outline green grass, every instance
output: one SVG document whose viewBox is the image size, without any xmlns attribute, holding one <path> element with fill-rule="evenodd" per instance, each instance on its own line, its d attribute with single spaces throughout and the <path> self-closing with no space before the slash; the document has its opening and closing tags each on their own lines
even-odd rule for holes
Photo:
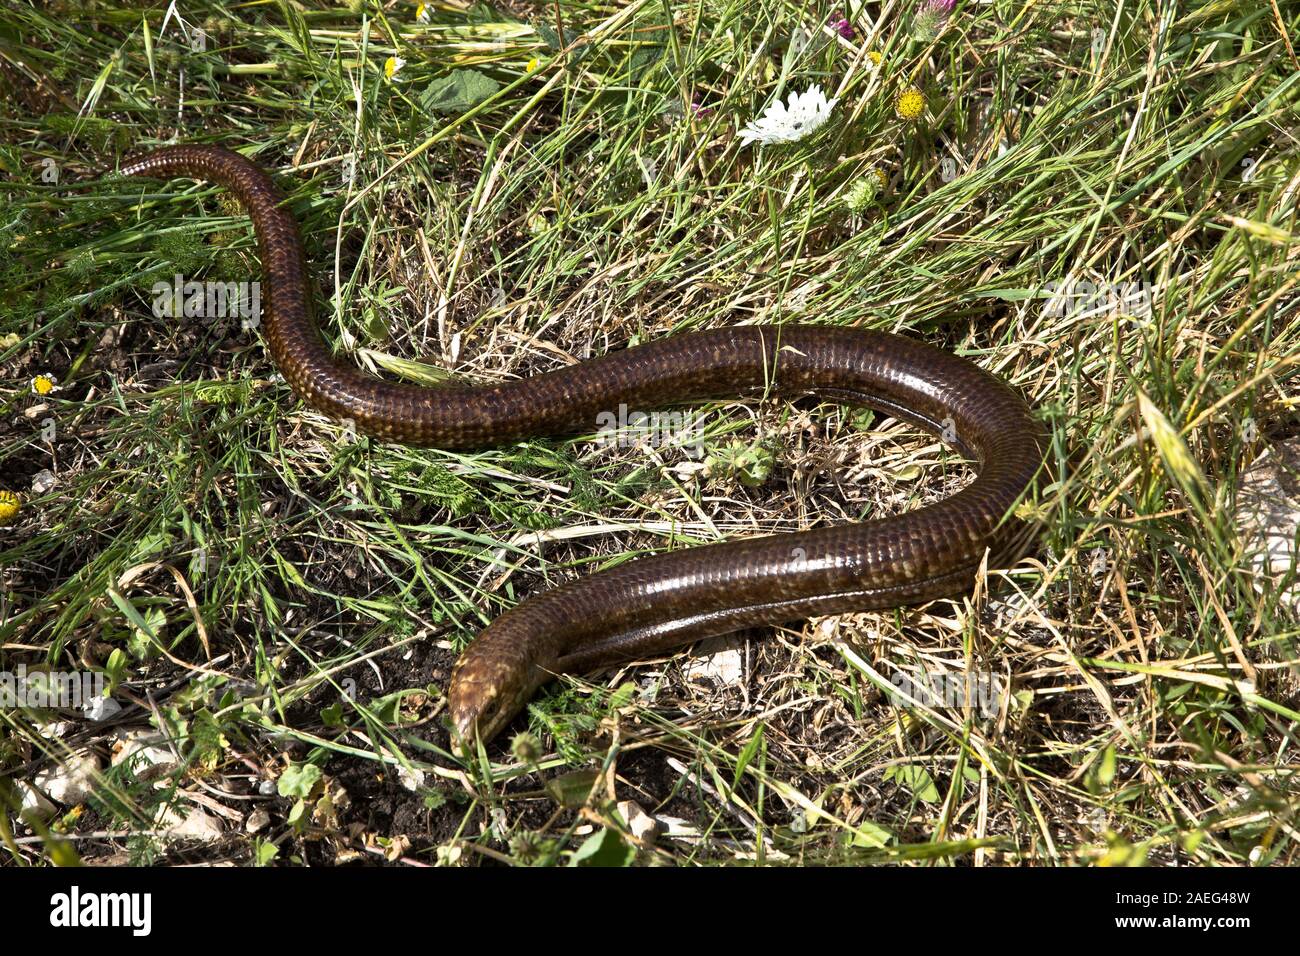
<svg viewBox="0 0 1300 956">
<path fill-rule="evenodd" d="M 928 865 L 1297 862 L 1297 622 L 1254 574 L 1232 519 L 1236 476 L 1268 445 L 1297 434 L 1300 19 L 1291 7 L 1223 0 L 1173 14 L 1166 3 L 961 3 L 942 37 L 916 41 L 910 4 L 859 5 L 853 42 L 816 29 L 837 9 L 776 1 L 431 7 L 428 25 L 405 3 L 188 3 L 207 40 L 198 51 L 155 9 L 92 1 L 8 4 L 0 15 L 0 371 L 0 487 L 23 494 L 22 511 L 0 534 L 0 668 L 111 669 L 124 710 L 108 727 L 77 721 L 63 738 L 42 737 L 43 712 L 0 710 L 0 773 L 17 782 L 87 746 L 105 760 L 94 796 L 35 829 L 9 812 L 0 833 L 6 861 L 228 859 L 241 863 L 332 862 L 897 862 Z M 898 330 L 968 355 L 1030 395 L 1052 427 L 1055 483 L 1039 504 L 1046 528 L 1040 552 L 960 601 L 745 634 L 742 681 L 718 687 L 682 655 L 554 685 L 529 708 L 530 746 L 459 759 L 448 751 L 442 696 L 453 656 L 483 625 L 533 592 L 651 551 L 901 511 L 949 494 L 968 471 L 928 437 L 841 409 L 724 403 L 702 410 L 706 452 L 717 459 L 751 451 L 748 466 L 695 471 L 680 448 L 600 447 L 588 436 L 459 454 L 361 441 L 290 396 L 255 332 L 223 320 L 156 318 L 150 289 L 158 279 L 255 280 L 259 268 L 247 219 L 211 186 L 99 179 L 127 151 L 173 140 L 233 146 L 273 170 L 304 230 L 325 333 L 346 361 L 419 380 L 497 382 L 665 335 L 747 321 L 803 321 Z M 796 145 L 741 149 L 735 132 L 773 100 L 817 82 L 840 99 L 826 127 Z M 996 716 L 885 697 L 899 674 L 994 673 L 1005 688 Z M 1151 284 L 1152 312 L 1050 310 L 1051 285 L 1067 280 Z M 165 728 L 182 763 L 162 778 L 108 761 L 112 728 Z M 205 808 L 228 831 L 220 842 L 186 846 L 158 838 L 151 823 L 162 806 Z M 624 837 L 623 800 L 676 822 L 652 844 Z M 914 83 L 929 107 L 915 124 L 894 115 L 896 93 Z M 879 170 L 889 185 L 858 213 L 844 199 Z M 42 400 L 28 383 L 48 370 L 62 388 Z M 242 823 L 260 807 L 270 819 L 253 837 Z M 407 61 L 389 83 L 386 58 Z"/>
</svg>

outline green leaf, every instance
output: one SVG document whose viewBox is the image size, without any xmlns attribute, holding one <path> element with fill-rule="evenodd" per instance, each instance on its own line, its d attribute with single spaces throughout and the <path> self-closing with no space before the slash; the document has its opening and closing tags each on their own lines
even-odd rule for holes
<svg viewBox="0 0 1300 956">
<path fill-rule="evenodd" d="M 423 691 L 417 688 L 406 688 L 374 699 L 366 706 L 374 718 L 389 726 L 400 726 L 403 719 L 401 706 L 406 697 L 421 695 Z"/>
<path fill-rule="evenodd" d="M 380 351 L 371 349 L 360 349 L 360 353 L 371 359 L 381 368 L 416 383 L 433 387 L 446 387 L 454 384 L 454 376 L 443 368 L 424 362 L 409 360 Z"/>
<path fill-rule="evenodd" d="M 894 834 L 889 830 L 870 821 L 865 820 L 858 823 L 853 830 L 842 835 L 846 845 L 861 848 L 880 849 L 886 847 L 894 838 Z"/>
<path fill-rule="evenodd" d="M 745 770 L 758 752 L 764 737 L 764 726 L 761 722 L 739 755 L 732 783 L 732 790 L 737 786 Z"/>
<path fill-rule="evenodd" d="M 337 702 L 320 710 L 320 715 L 325 726 L 336 728 L 343 727 L 345 724 L 343 717 L 343 708 L 341 702 Z"/>
<path fill-rule="evenodd" d="M 294 797 L 305 799 L 323 775 L 320 768 L 312 764 L 301 765 L 291 765 L 280 777 L 277 784 L 277 789 L 280 796 L 285 797 Z"/>
<path fill-rule="evenodd" d="M 189 722 L 178 707 L 170 705 L 158 709 L 149 722 L 171 739 L 179 741 L 187 740 L 189 736 Z"/>
<path fill-rule="evenodd" d="M 584 806 L 599 773 L 593 770 L 579 770 L 558 776 L 546 782 L 545 789 L 548 795 L 558 804 L 567 809 L 575 809 Z"/>
<path fill-rule="evenodd" d="M 131 631 L 127 641 L 128 650 L 139 659 L 148 659 L 160 654 L 158 635 L 166 623 L 165 613 L 159 608 L 150 608 L 143 617 L 130 599 L 110 587 L 105 592 L 127 620 L 131 627 Z"/>
<path fill-rule="evenodd" d="M 636 692 L 636 685 L 631 682 L 623 682 L 614 692 L 609 699 L 608 708 L 611 711 L 616 711 L 628 705 L 632 700 Z"/>
<path fill-rule="evenodd" d="M 558 53 L 565 47 L 573 44 L 582 34 L 565 27 L 563 44 L 556 30 L 543 21 L 533 24 L 536 31 L 546 45 L 549 52 Z M 569 55 L 572 63 L 578 63 L 591 52 L 591 47 L 588 43 L 571 49 Z"/>
<path fill-rule="evenodd" d="M 38 817 L 30 817 L 24 816 L 23 821 L 34 829 L 42 841 L 48 857 L 53 865 L 61 867 L 81 867 L 82 862 L 72 842 L 61 838 L 58 834 L 52 833 L 41 821 Z"/>
<path fill-rule="evenodd" d="M 125 652 L 119 648 L 115 648 L 110 654 L 105 666 L 105 671 L 108 678 L 108 686 L 105 692 L 110 696 L 122 682 L 125 676 L 128 663 L 128 658 Z"/>
<path fill-rule="evenodd" d="M 145 534 L 137 543 L 135 548 L 130 557 L 130 562 L 140 562 L 163 552 L 172 542 L 172 536 L 165 531 L 156 531 Z"/>
<path fill-rule="evenodd" d="M 554 29 L 544 22 L 537 22 L 535 26 L 536 31 L 546 45 L 549 52 L 557 52 L 561 49 L 561 45 L 558 34 Z M 570 32 L 566 30 L 566 34 Z"/>
<path fill-rule="evenodd" d="M 373 714 L 375 719 L 386 725 L 393 726 L 400 723 L 400 708 L 402 697 L 400 692 L 382 696 L 371 700 L 367 706 L 368 710 Z"/>
<path fill-rule="evenodd" d="M 609 829 L 603 829 L 587 839 L 579 849 L 573 852 L 569 862 L 570 867 L 626 867 L 631 865 L 637 853 L 636 848 L 625 844 L 617 832 Z"/>
<path fill-rule="evenodd" d="M 452 113 L 463 113 L 493 96 L 500 88 L 500 84 L 487 75 L 471 69 L 460 69 L 431 83 L 422 94 L 421 101 L 424 109 L 429 112 Z"/>
<path fill-rule="evenodd" d="M 634 51 L 629 60 L 629 71 L 635 78 L 648 68 L 656 64 L 663 58 L 666 48 L 659 46 L 647 46 Z"/>
<path fill-rule="evenodd" d="M 208 709 L 204 708 L 195 713 L 191 728 L 191 739 L 194 757 L 200 765 L 211 770 L 224 752 L 230 745 L 224 734 L 222 725 Z"/>
<path fill-rule="evenodd" d="M 923 767 L 915 765 L 904 765 L 889 768 L 884 775 L 885 780 L 893 779 L 901 785 L 911 789 L 916 797 L 925 802 L 933 803 L 940 801 L 940 795 L 933 779 L 927 770 Z"/>
<path fill-rule="evenodd" d="M 1165 466 L 1165 470 L 1199 510 L 1203 510 L 1206 502 L 1212 501 L 1213 497 L 1209 484 L 1199 463 L 1188 448 L 1179 431 L 1149 397 L 1140 388 L 1137 392 L 1139 414 L 1154 443 Z"/>
<path fill-rule="evenodd" d="M 279 855 L 279 848 L 276 844 L 266 841 L 254 839 L 254 860 L 256 866 L 267 866 Z"/>
<path fill-rule="evenodd" d="M 1093 764 L 1085 778 L 1085 786 L 1091 794 L 1099 794 L 1109 789 L 1115 776 L 1117 764 L 1115 746 L 1107 746 L 1101 752 L 1099 757 Z"/>
</svg>

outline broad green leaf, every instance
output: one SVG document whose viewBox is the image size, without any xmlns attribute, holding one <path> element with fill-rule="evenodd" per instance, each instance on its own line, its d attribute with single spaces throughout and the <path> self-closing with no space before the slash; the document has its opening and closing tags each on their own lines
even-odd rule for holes
<svg viewBox="0 0 1300 956">
<path fill-rule="evenodd" d="M 280 796 L 285 797 L 294 797 L 305 799 L 322 776 L 322 772 L 320 768 L 312 764 L 302 764 L 300 765 L 291 765 L 280 777 L 277 784 L 277 789 Z"/>
<path fill-rule="evenodd" d="M 889 768 L 884 775 L 886 780 L 892 779 L 911 790 L 917 798 L 925 802 L 937 802 L 941 799 L 938 789 L 932 777 L 925 768 L 917 765 L 903 765 Z"/>
<path fill-rule="evenodd" d="M 431 112 L 448 113 L 462 113 L 485 101 L 499 90 L 501 84 L 484 74 L 472 69 L 460 69 L 431 83 L 425 90 L 421 98 L 424 109 Z"/>
<path fill-rule="evenodd" d="M 636 857 L 636 848 L 625 844 L 617 832 L 609 829 L 603 829 L 590 837 L 572 855 L 568 865 L 578 867 L 629 867 Z"/>
<path fill-rule="evenodd" d="M 545 787 L 546 792 L 557 804 L 568 809 L 575 809 L 584 805 L 595 783 L 598 773 L 592 770 L 581 770 L 560 775 L 546 782 Z"/>
</svg>

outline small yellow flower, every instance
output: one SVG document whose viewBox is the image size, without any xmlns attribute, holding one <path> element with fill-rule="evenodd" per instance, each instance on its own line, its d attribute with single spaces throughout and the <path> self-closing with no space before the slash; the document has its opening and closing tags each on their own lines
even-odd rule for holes
<svg viewBox="0 0 1300 956">
<path fill-rule="evenodd" d="M 888 187 L 889 183 L 888 175 L 880 167 L 874 167 L 871 171 L 879 182 L 879 188 L 883 191 Z"/>
<path fill-rule="evenodd" d="M 431 12 L 427 4 L 421 3 L 417 5 L 415 17 L 418 22 L 426 24 L 431 23 Z"/>
<path fill-rule="evenodd" d="M 902 119 L 910 122 L 918 120 L 924 112 L 926 107 L 926 101 L 923 92 L 915 86 L 909 86 L 900 91 L 895 102 L 895 112 Z"/>
<path fill-rule="evenodd" d="M 384 72 L 386 78 L 391 81 L 396 75 L 405 65 L 406 61 L 399 57 L 390 57 L 385 61 Z"/>
<path fill-rule="evenodd" d="M 867 57 L 871 65 L 870 69 L 874 70 L 879 68 L 883 61 L 883 55 L 878 51 L 872 50 L 867 53 Z"/>
<path fill-rule="evenodd" d="M 34 377 L 31 381 L 30 386 L 33 393 L 40 396 L 45 396 L 59 390 L 56 377 L 47 372 L 42 372 Z"/>
<path fill-rule="evenodd" d="M 8 525 L 15 519 L 21 508 L 21 499 L 16 493 L 6 490 L 0 490 L 0 526 Z"/>
<path fill-rule="evenodd" d="M 540 61 L 538 57 L 533 57 L 526 63 L 526 73 L 531 73 L 537 70 L 540 64 Z"/>
</svg>

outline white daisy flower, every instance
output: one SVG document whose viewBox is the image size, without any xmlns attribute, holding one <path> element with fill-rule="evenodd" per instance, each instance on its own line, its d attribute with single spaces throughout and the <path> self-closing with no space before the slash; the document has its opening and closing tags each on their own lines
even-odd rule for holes
<svg viewBox="0 0 1300 956">
<path fill-rule="evenodd" d="M 779 99 L 772 103 L 757 120 L 751 121 L 739 134 L 743 144 L 757 142 L 763 145 L 795 142 L 816 131 L 826 122 L 838 99 L 827 99 L 819 85 L 814 84 L 803 95 L 792 91 L 787 104 L 783 104 Z"/>
<path fill-rule="evenodd" d="M 42 397 L 61 390 L 61 388 L 57 383 L 57 379 L 49 372 L 40 372 L 31 379 L 30 386 L 32 393 Z"/>
<path fill-rule="evenodd" d="M 385 62 L 384 69 L 385 77 L 392 82 L 396 76 L 406 64 L 406 60 L 402 58 L 394 56 L 388 58 Z"/>
</svg>

